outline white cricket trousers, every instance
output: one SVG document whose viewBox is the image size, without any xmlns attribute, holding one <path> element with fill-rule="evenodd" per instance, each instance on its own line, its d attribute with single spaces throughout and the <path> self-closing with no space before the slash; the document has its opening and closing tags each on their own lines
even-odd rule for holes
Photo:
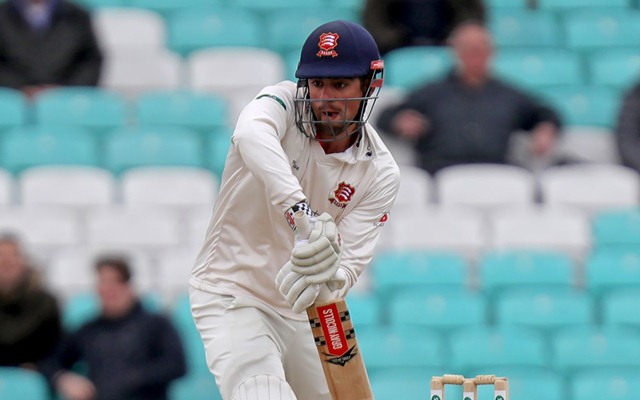
<svg viewBox="0 0 640 400">
<path fill-rule="evenodd" d="M 298 400 L 332 400 L 329 392 L 308 321 L 298 321 L 285 318 L 263 303 L 250 298 L 238 296 L 223 296 L 190 286 L 191 311 L 197 328 L 204 343 L 208 367 L 214 376 L 224 400 L 231 400 L 237 388 L 250 378 L 262 375 L 277 378 L 287 382 L 295 393 Z M 280 400 L 280 394 L 275 397 L 268 396 L 268 400 Z"/>
</svg>

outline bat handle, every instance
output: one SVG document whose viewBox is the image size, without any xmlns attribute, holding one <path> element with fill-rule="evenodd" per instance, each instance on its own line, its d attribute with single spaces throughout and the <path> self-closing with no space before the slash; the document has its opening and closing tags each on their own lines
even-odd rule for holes
<svg viewBox="0 0 640 400">
<path fill-rule="evenodd" d="M 298 236 L 301 240 L 308 240 L 311 233 L 312 228 L 310 219 L 308 215 L 303 211 L 295 211 L 294 218 L 296 228 L 296 232 Z"/>
</svg>

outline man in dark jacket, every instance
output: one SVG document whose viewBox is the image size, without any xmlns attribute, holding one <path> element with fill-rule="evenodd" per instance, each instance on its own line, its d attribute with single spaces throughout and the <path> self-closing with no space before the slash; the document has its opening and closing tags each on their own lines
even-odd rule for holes
<svg viewBox="0 0 640 400">
<path fill-rule="evenodd" d="M 103 258 L 96 263 L 98 279 L 97 289 L 101 305 L 101 315 L 96 319 L 87 323 L 63 340 L 55 356 L 44 365 L 43 371 L 58 392 L 69 400 L 167 400 L 169 384 L 186 373 L 185 357 L 178 333 L 166 317 L 146 310 L 141 304 L 130 281 L 131 273 L 127 262 L 118 258 Z M 78 361 L 86 366 L 86 377 L 70 370 Z"/>
<path fill-rule="evenodd" d="M 619 113 L 617 123 L 615 130 L 616 139 L 621 160 L 624 165 L 634 169 L 640 173 L 640 83 L 636 83 L 625 93 Z"/>
<path fill-rule="evenodd" d="M 459 64 L 450 74 L 441 80 L 429 83 L 411 92 L 403 103 L 383 111 L 377 121 L 379 129 L 414 142 L 418 165 L 432 174 L 450 165 L 477 163 L 508 163 L 509 147 L 513 134 L 520 131 L 530 132 L 532 159 L 551 156 L 559 132 L 560 121 L 555 111 L 539 102 L 533 97 L 491 75 L 492 42 L 488 31 L 478 23 L 467 22 L 455 29 L 450 39 Z"/>
<path fill-rule="evenodd" d="M 96 39 L 89 12 L 66 0 L 8 0 L 0 3 L 0 86 L 21 90 L 30 97 L 47 88 L 54 86 L 94 86 L 98 84 L 103 58 Z"/>
</svg>

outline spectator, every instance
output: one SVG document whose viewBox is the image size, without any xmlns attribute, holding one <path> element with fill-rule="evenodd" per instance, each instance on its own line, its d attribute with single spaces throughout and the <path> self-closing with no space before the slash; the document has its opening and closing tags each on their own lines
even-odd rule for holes
<svg viewBox="0 0 640 400">
<path fill-rule="evenodd" d="M 364 9 L 363 19 L 365 27 L 371 32 L 377 42 L 382 54 L 401 47 L 420 45 L 445 45 L 447 38 L 453 27 L 464 21 L 471 20 L 484 21 L 486 17 L 486 12 L 483 0 L 367 0 Z"/>
<path fill-rule="evenodd" d="M 409 94 L 405 101 L 382 112 L 378 121 L 379 127 L 402 138 L 414 141 L 418 165 L 432 174 L 445 167 L 458 164 L 479 163 L 508 163 L 510 138 L 518 131 L 529 131 L 531 135 L 531 154 L 541 159 L 551 155 L 559 130 L 560 122 L 556 113 L 530 96 L 491 75 L 492 42 L 488 31 L 478 23 L 468 22 L 457 27 L 452 35 L 451 43 L 459 64 L 445 78 L 418 88 Z"/>
<path fill-rule="evenodd" d="M 640 173 L 640 83 L 636 83 L 624 96 L 615 131 L 618 148 L 621 160 L 624 165 L 634 169 Z"/>
<path fill-rule="evenodd" d="M 101 305 L 101 315 L 94 320 L 87 323 L 63 339 L 55 355 L 43 366 L 43 371 L 56 390 L 68 400 L 167 400 L 169 384 L 186 373 L 184 354 L 178 334 L 168 319 L 163 316 L 146 311 L 141 304 L 131 283 L 131 272 L 127 262 L 118 258 L 103 258 L 96 262 L 97 290 Z M 70 370 L 80 360 L 87 366 L 87 377 Z"/>
<path fill-rule="evenodd" d="M 17 237 L 3 233 L 0 237 L 0 366 L 17 366 L 35 368 L 38 362 L 48 356 L 53 349 L 60 336 L 61 328 L 60 316 L 57 301 L 54 296 L 45 290 L 40 284 L 37 274 L 34 269 L 30 268 Z"/>
<path fill-rule="evenodd" d="M 102 58 L 92 26 L 91 16 L 88 12 L 72 2 L 64 0 L 8 0 L 0 4 L 0 86 L 18 89 L 31 97 L 48 88 L 58 86 L 94 86 L 98 83 L 102 62 Z"/>
</svg>

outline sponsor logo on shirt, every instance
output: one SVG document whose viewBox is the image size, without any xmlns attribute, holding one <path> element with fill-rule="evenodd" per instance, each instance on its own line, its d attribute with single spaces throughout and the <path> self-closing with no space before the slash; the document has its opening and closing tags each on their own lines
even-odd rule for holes
<svg viewBox="0 0 640 400">
<path fill-rule="evenodd" d="M 389 217 L 389 211 L 385 211 L 381 217 L 378 221 L 373 224 L 376 226 L 384 226 L 387 221 Z"/>
<path fill-rule="evenodd" d="M 351 200 L 353 195 L 355 194 L 355 187 L 342 181 L 338 184 L 338 188 L 334 191 L 332 196 L 328 198 L 332 204 L 337 206 L 341 208 L 345 208 Z"/>
</svg>

